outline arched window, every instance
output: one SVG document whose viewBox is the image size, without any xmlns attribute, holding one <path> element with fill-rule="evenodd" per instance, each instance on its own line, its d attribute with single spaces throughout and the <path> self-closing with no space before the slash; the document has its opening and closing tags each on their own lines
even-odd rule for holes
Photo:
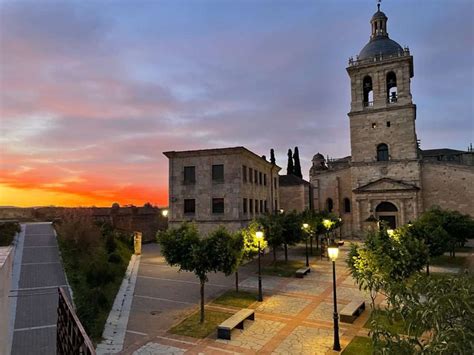
<svg viewBox="0 0 474 355">
<path fill-rule="evenodd" d="M 389 159 L 389 152 L 387 144 L 382 143 L 377 146 L 377 161 L 388 161 Z"/>
<path fill-rule="evenodd" d="M 372 80 L 370 76 L 365 76 L 363 80 L 363 102 L 365 107 L 369 106 L 373 106 L 373 89 Z"/>
<path fill-rule="evenodd" d="M 333 210 L 333 200 L 330 198 L 329 197 L 326 201 L 326 208 L 328 212 L 332 212 Z"/>
<path fill-rule="evenodd" d="M 387 90 L 387 102 L 389 103 L 393 103 L 397 102 L 397 97 L 398 99 L 397 92 L 397 82 L 396 75 L 395 73 L 391 71 L 391 72 L 387 73 L 386 80 Z"/>
<path fill-rule="evenodd" d="M 393 203 L 385 201 L 377 205 L 376 210 L 377 214 L 379 212 L 398 212 L 398 210 L 396 206 Z"/>
<path fill-rule="evenodd" d="M 349 198 L 344 198 L 344 212 L 346 213 L 350 213 L 351 211 L 351 202 Z"/>
</svg>

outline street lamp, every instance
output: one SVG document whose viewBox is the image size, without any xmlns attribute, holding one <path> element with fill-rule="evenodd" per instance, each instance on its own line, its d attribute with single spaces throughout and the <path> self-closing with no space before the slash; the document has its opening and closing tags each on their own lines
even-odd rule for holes
<svg viewBox="0 0 474 355">
<path fill-rule="evenodd" d="M 167 217 L 169 212 L 168 209 L 163 209 L 161 212 L 162 216 L 166 218 Z"/>
<path fill-rule="evenodd" d="M 256 233 L 257 242 L 258 248 L 258 301 L 261 302 L 263 301 L 262 289 L 261 268 L 261 242 L 263 239 L 264 234 L 262 230 L 258 230 Z"/>
<path fill-rule="evenodd" d="M 307 223 L 303 223 L 303 225 L 302 225 L 305 235 L 305 244 L 306 262 L 306 267 L 309 267 L 309 263 L 308 248 L 308 231 L 309 225 Z"/>
<path fill-rule="evenodd" d="M 334 311 L 333 315 L 334 323 L 334 339 L 333 350 L 337 351 L 341 350 L 339 339 L 339 333 L 338 316 L 337 307 L 336 284 L 336 275 L 335 262 L 338 256 L 339 250 L 338 245 L 334 243 L 327 247 L 329 257 L 332 261 L 333 267 L 333 293 Z"/>
<path fill-rule="evenodd" d="M 332 225 L 332 221 L 328 219 L 323 219 L 322 223 L 325 228 L 325 235 L 326 243 L 325 241 L 326 246 L 329 245 L 329 231 Z M 323 255 L 323 244 L 321 241 L 321 251 L 320 256 L 322 261 Z"/>
</svg>

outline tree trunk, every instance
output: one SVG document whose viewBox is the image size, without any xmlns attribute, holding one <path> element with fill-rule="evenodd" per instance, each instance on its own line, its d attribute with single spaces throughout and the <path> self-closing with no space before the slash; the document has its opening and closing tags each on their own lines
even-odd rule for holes
<svg viewBox="0 0 474 355">
<path fill-rule="evenodd" d="M 276 246 L 274 245 L 272 249 L 273 249 L 273 262 L 275 263 L 277 261 L 277 257 Z"/>
<path fill-rule="evenodd" d="M 286 243 L 284 245 L 285 258 L 285 262 L 288 262 L 288 247 Z"/>
<path fill-rule="evenodd" d="M 429 267 L 429 257 L 427 260 L 426 270 L 427 272 L 427 276 L 431 275 L 430 274 Z"/>
<path fill-rule="evenodd" d="M 200 290 L 201 300 L 200 319 L 200 323 L 204 323 L 205 318 L 204 309 L 204 288 L 205 282 L 204 280 L 200 280 Z"/>
<path fill-rule="evenodd" d="M 239 285 L 239 280 L 238 269 L 235 273 L 235 284 L 236 292 L 239 292 L 239 288 L 238 283 Z"/>
<path fill-rule="evenodd" d="M 456 245 L 457 244 L 453 243 L 452 254 L 453 258 L 455 258 L 455 249 Z"/>
<path fill-rule="evenodd" d="M 313 237 L 311 234 L 310 239 L 310 254 L 313 255 Z"/>
<path fill-rule="evenodd" d="M 317 235 L 316 238 L 316 250 L 319 250 L 319 235 Z"/>
</svg>

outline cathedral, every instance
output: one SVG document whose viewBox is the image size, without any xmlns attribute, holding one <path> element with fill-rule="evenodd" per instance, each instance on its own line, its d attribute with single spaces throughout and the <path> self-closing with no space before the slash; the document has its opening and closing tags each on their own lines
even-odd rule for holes
<svg viewBox="0 0 474 355">
<path fill-rule="evenodd" d="M 413 57 L 407 47 L 403 48 L 389 37 L 387 26 L 388 19 L 378 4 L 378 11 L 370 18 L 371 34 L 369 42 L 364 46 L 356 58 L 350 58 L 347 69 L 351 87 L 351 104 L 349 113 L 351 156 L 335 159 L 325 159 L 321 153 L 314 155 L 309 175 L 312 188 L 313 205 L 315 209 L 332 211 L 344 220 L 342 233 L 346 236 L 359 235 L 373 222 L 379 220 L 386 222 L 393 229 L 414 220 L 424 211 L 433 206 L 456 210 L 466 214 L 474 215 L 474 154 L 472 150 L 464 151 L 445 149 L 420 150 L 416 133 L 416 108 L 411 93 L 411 81 L 414 76 Z"/>
</svg>

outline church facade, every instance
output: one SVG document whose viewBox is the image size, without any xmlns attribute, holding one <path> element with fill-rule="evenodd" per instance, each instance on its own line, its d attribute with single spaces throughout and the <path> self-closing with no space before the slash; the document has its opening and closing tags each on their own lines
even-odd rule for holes
<svg viewBox="0 0 474 355">
<path fill-rule="evenodd" d="M 413 57 L 408 48 L 403 48 L 389 37 L 387 30 L 387 17 L 379 8 L 371 20 L 371 34 L 369 42 L 355 59 L 350 59 L 347 69 L 351 85 L 351 108 L 348 114 L 350 123 L 351 156 L 338 159 L 327 160 L 319 153 L 314 156 L 310 173 L 310 182 L 313 188 L 313 207 L 318 210 L 328 210 L 340 215 L 344 222 L 343 235 L 360 235 L 374 219 L 383 220 L 393 229 L 415 219 L 425 210 L 436 205 L 474 216 L 474 154 L 471 148 L 468 152 L 450 149 L 420 150 L 415 128 L 416 108 L 411 93 L 411 81 L 414 75 Z"/>
</svg>

